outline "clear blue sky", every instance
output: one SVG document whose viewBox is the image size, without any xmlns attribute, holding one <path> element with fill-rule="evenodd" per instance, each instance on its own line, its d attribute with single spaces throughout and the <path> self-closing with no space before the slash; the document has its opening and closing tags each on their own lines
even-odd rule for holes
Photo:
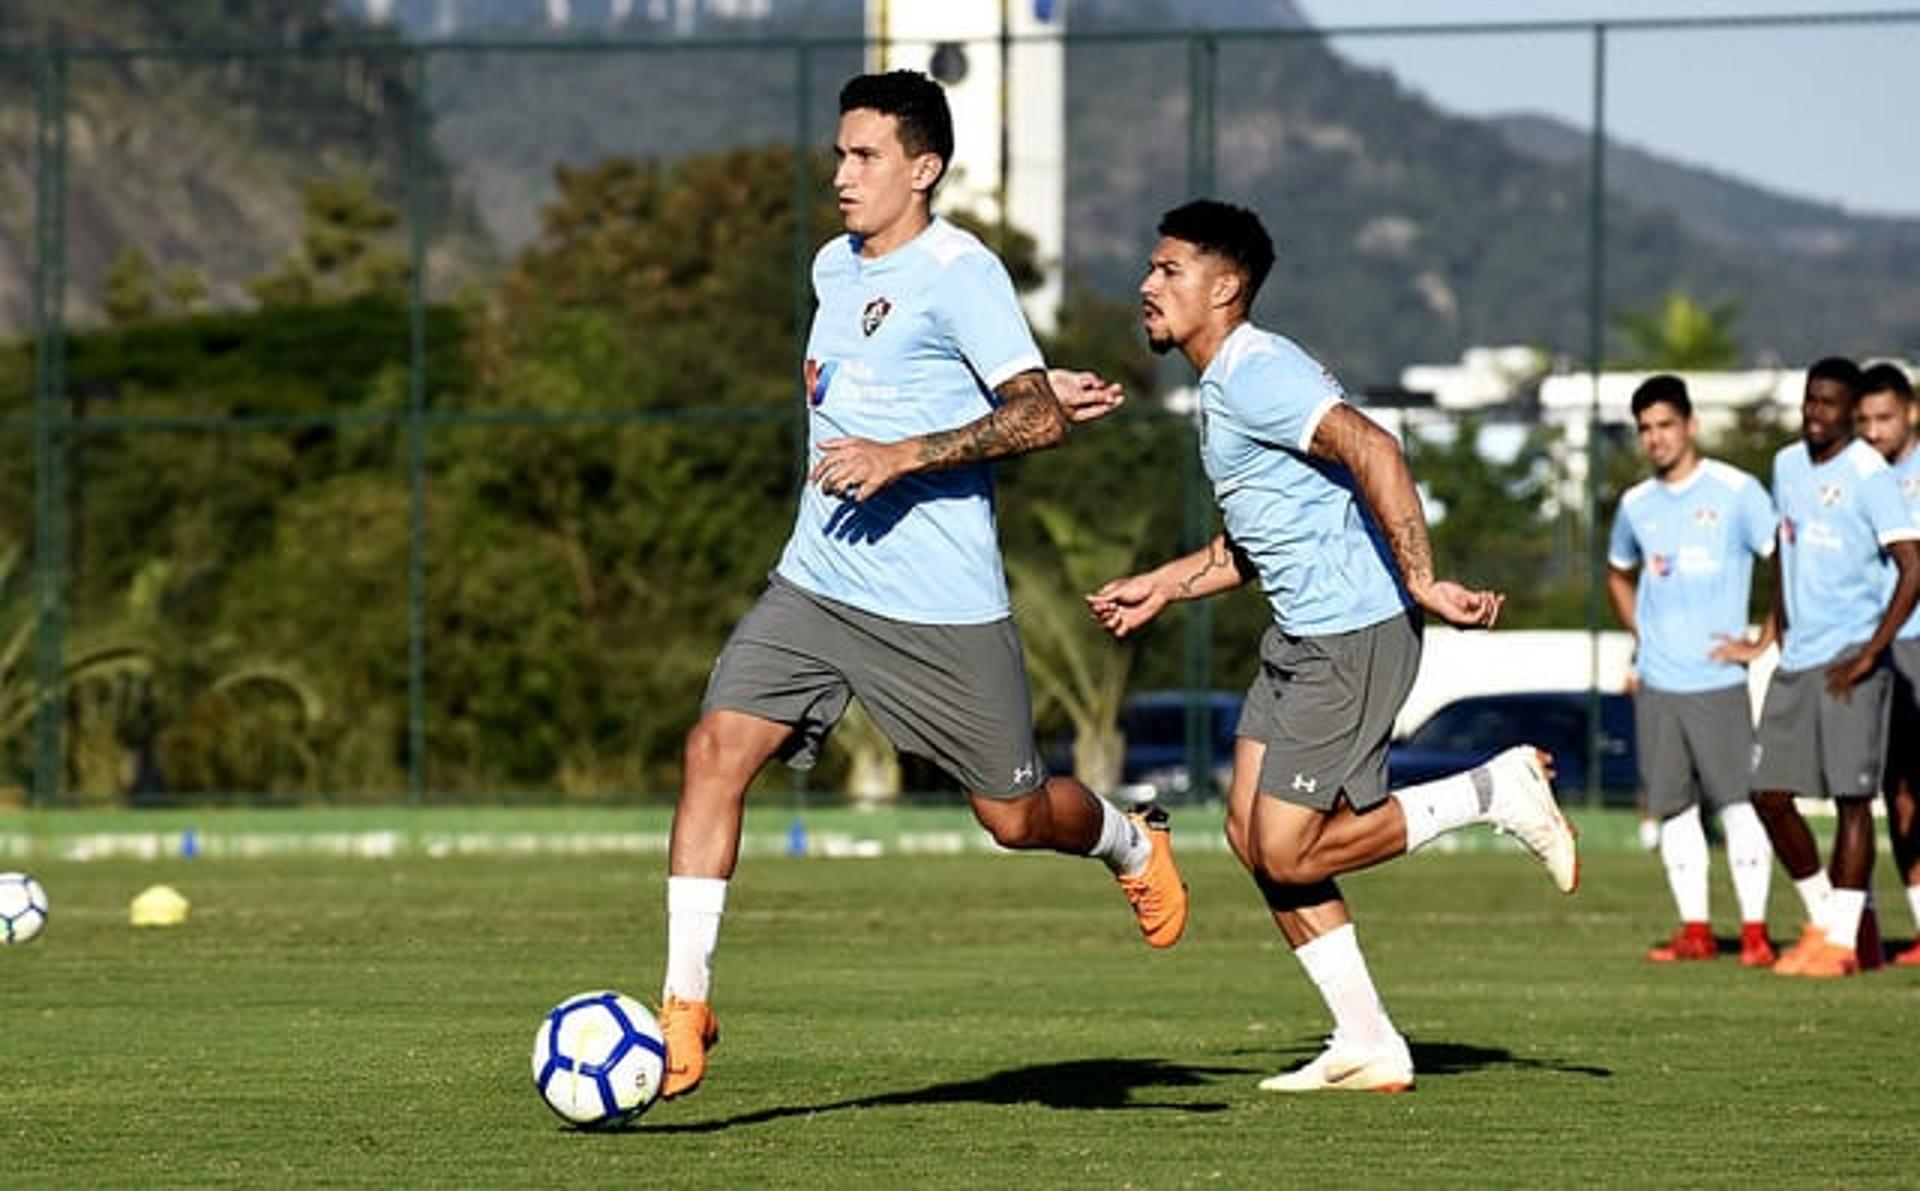
<svg viewBox="0 0 1920 1191">
<path fill-rule="evenodd" d="M 1610 135 L 1625 142 L 1797 196 L 1835 202 L 1855 212 L 1920 216 L 1920 0 L 1547 0 L 1295 0 L 1302 11 L 1323 28 L 1433 24 L 1860 12 L 1914 14 L 1910 23 L 1697 30 L 1611 31 L 1607 37 L 1606 122 Z M 1344 57 L 1393 72 L 1406 85 L 1444 108 L 1473 115 L 1535 110 L 1590 128 L 1592 105 L 1592 39 L 1581 35 L 1347 36 L 1333 42 Z"/>
</svg>

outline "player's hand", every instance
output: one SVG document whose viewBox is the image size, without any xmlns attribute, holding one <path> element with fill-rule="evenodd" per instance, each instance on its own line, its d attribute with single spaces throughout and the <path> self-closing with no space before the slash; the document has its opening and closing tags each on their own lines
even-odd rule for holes
<svg viewBox="0 0 1920 1191">
<path fill-rule="evenodd" d="M 886 444 L 855 437 L 842 437 L 823 441 L 819 444 L 820 458 L 809 473 L 808 482 L 818 484 L 825 495 L 857 501 L 867 500 L 888 486 L 908 470 L 903 443 Z"/>
<path fill-rule="evenodd" d="M 1496 623 L 1506 598 L 1504 594 L 1488 590 L 1471 589 L 1451 580 L 1437 580 L 1421 590 L 1412 593 L 1417 602 L 1427 611 L 1456 627 L 1470 629 L 1491 629 Z"/>
<path fill-rule="evenodd" d="M 1104 381 L 1094 373 L 1056 368 L 1048 370 L 1047 377 L 1055 397 L 1069 421 L 1073 423 L 1092 421 L 1105 416 L 1124 404 L 1124 392 L 1118 384 Z"/>
<path fill-rule="evenodd" d="M 1170 602 L 1169 596 L 1149 575 L 1140 574 L 1111 581 L 1085 597 L 1095 620 L 1114 637 L 1123 639 L 1149 622 Z"/>
<path fill-rule="evenodd" d="M 1765 652 L 1767 645 L 1761 641 L 1750 639 L 1744 635 L 1736 636 L 1717 632 L 1714 636 L 1716 643 L 1710 650 L 1708 656 L 1710 660 L 1746 665 Z"/>
<path fill-rule="evenodd" d="M 1843 657 L 1826 668 L 1825 675 L 1827 692 L 1837 698 L 1844 700 L 1849 698 L 1852 688 L 1872 671 L 1874 664 L 1873 656 L 1863 651 L 1850 657 Z"/>
</svg>

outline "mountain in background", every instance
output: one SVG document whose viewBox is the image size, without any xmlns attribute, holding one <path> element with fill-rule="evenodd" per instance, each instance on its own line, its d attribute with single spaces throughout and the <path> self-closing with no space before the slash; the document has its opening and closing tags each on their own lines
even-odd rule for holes
<svg viewBox="0 0 1920 1191">
<path fill-rule="evenodd" d="M 1190 196 L 1191 47 L 1177 32 L 1197 26 L 1286 33 L 1215 40 L 1211 192 L 1258 208 L 1274 232 L 1282 257 L 1256 314 L 1307 345 L 1356 388 L 1393 384 L 1406 363 L 1454 359 L 1469 345 L 1525 342 L 1578 362 L 1588 348 L 1589 211 L 1585 134 L 1533 116 L 1482 122 L 1442 112 L 1382 71 L 1354 66 L 1311 35 L 1288 0 L 1072 0 L 1073 27 L 1084 33 L 1163 29 L 1169 36 L 1071 42 L 1066 73 L 1069 277 L 1106 298 L 1129 303 L 1159 213 Z M 246 302 L 242 281 L 288 254 L 301 232 L 301 186 L 316 179 L 363 175 L 388 202 L 405 203 L 406 122 L 417 80 L 401 55 L 376 52 L 382 38 L 414 36 L 439 0 L 398 0 L 398 30 L 368 29 L 362 0 L 236 3 L 231 0 L 46 0 L 0 11 L 0 33 L 16 43 L 56 36 L 80 45 L 372 43 L 372 54 L 79 59 L 69 80 L 69 309 L 81 322 L 99 316 L 107 268 L 120 252 L 137 248 L 162 268 L 201 268 L 222 305 Z M 545 29 L 545 0 L 473 0 L 461 8 L 508 38 L 552 46 L 436 53 L 427 58 L 432 284 L 441 295 L 535 237 L 556 168 L 615 155 L 668 160 L 743 144 L 828 142 L 838 83 L 860 67 L 860 0 L 774 0 L 768 21 L 713 21 L 700 48 L 623 32 L 618 47 L 600 46 L 610 4 L 571 0 L 579 36 L 563 38 Z M 1920 353 L 1920 220 L 1856 217 L 1616 145 L 1607 158 L 1606 310 L 1647 309 L 1672 289 L 1739 305 L 1738 336 L 1755 359 Z M 29 326 L 35 160 L 31 58 L 0 68 L 0 189 L 0 319 L 17 331 Z M 759 38 L 847 38 L 804 55 Z M 634 0 L 634 21 L 667 10 Z"/>
<path fill-rule="evenodd" d="M 1714 244 L 1794 254 L 1812 262 L 1867 251 L 1911 252 L 1920 221 L 1854 214 L 1836 205 L 1781 195 L 1735 177 L 1677 161 L 1610 139 L 1603 162 L 1608 191 L 1641 208 L 1670 212 L 1692 233 Z M 1591 133 L 1554 118 L 1533 114 L 1511 114 L 1490 121 L 1513 148 L 1540 161 L 1585 169 L 1591 152 Z"/>
</svg>

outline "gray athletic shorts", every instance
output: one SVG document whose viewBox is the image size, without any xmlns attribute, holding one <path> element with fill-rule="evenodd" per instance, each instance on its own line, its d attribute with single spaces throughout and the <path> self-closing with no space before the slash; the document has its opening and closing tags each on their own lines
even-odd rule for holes
<svg viewBox="0 0 1920 1191">
<path fill-rule="evenodd" d="M 1913 706 L 1920 706 L 1920 638 L 1896 639 L 1889 652 L 1895 677 L 1896 696 L 1904 696 Z"/>
<path fill-rule="evenodd" d="M 1700 800 L 1702 793 L 1715 808 L 1748 801 L 1755 735 L 1747 686 L 1743 685 L 1702 692 L 1668 692 L 1641 687 L 1633 696 L 1638 766 L 1649 813 L 1663 818 L 1682 812 Z"/>
<path fill-rule="evenodd" d="M 1423 645 L 1419 617 L 1409 614 L 1348 633 L 1296 638 L 1271 625 L 1260 640 L 1261 667 L 1247 693 L 1237 733 L 1266 745 L 1257 790 L 1276 799 L 1320 810 L 1331 810 L 1341 792 L 1356 811 L 1378 804 L 1388 796 L 1387 747 L 1394 721 L 1414 682 Z"/>
<path fill-rule="evenodd" d="M 1869 798 L 1878 790 L 1885 760 L 1886 733 L 1893 687 L 1892 671 L 1880 666 L 1840 699 L 1826 693 L 1824 667 L 1798 671 L 1774 670 L 1763 705 L 1749 786 L 1753 791 L 1783 791 L 1806 797 Z"/>
<path fill-rule="evenodd" d="M 1033 735 L 1031 703 L 1020 641 L 1011 619 L 977 625 L 922 625 L 880 617 L 806 591 L 774 575 L 766 593 L 737 625 L 714 666 L 702 710 L 730 709 L 794 727 L 781 758 L 796 768 L 810 768 L 851 697 L 856 695 L 898 750 L 931 760 L 970 792 L 1004 800 L 1034 792 L 1048 777 Z"/>
</svg>

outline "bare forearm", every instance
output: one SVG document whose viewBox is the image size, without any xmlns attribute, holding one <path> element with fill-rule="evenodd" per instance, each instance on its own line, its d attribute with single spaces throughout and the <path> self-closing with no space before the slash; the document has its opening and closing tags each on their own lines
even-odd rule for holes
<svg viewBox="0 0 1920 1191">
<path fill-rule="evenodd" d="M 1164 564 L 1154 572 L 1154 580 L 1170 601 L 1179 601 L 1199 599 L 1237 588 L 1249 577 L 1226 535 L 1217 536 L 1203 549 Z"/>
<path fill-rule="evenodd" d="M 1606 588 L 1610 604 L 1620 624 L 1630 633 L 1637 633 L 1634 602 L 1635 582 L 1632 574 L 1611 568 L 1607 574 Z"/>
<path fill-rule="evenodd" d="M 1896 543 L 1893 553 L 1898 569 L 1896 587 L 1875 634 L 1868 644 L 1866 652 L 1871 656 L 1876 656 L 1889 646 L 1910 617 L 1914 608 L 1920 601 L 1920 546 L 1910 542 Z"/>
<path fill-rule="evenodd" d="M 1360 415 L 1350 413 L 1332 429 L 1336 435 L 1349 441 L 1335 443 L 1336 457 L 1346 463 L 1367 506 L 1383 534 L 1409 591 L 1418 592 L 1431 586 L 1435 579 L 1432 549 L 1424 510 L 1406 462 L 1393 438 Z"/>
<path fill-rule="evenodd" d="M 1035 369 L 1015 376 L 999 386 L 1000 405 L 987 415 L 956 429 L 919 436 L 912 440 L 914 470 L 931 470 L 1004 458 L 1049 448 L 1065 440 L 1069 423 L 1045 373 Z"/>
</svg>

